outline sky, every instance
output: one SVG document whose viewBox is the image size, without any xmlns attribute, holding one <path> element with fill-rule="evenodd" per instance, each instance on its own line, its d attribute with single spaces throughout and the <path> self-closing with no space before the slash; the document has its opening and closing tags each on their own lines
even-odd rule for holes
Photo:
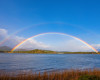
<svg viewBox="0 0 100 80">
<path fill-rule="evenodd" d="M 79 38 L 83 40 L 91 45 L 97 49 L 100 49 L 100 21 L 100 0 L 0 0 L 0 43 L 3 43 L 0 46 L 9 46 L 13 48 L 16 45 L 25 39 L 29 38 L 30 37 L 41 33 L 52 32 L 58 32 L 68 34 Z M 85 45 L 80 43 L 80 42 L 75 40 L 75 39 L 68 40 L 69 37 L 61 38 L 61 35 L 52 35 L 52 38 L 50 35 L 46 35 L 44 36 L 38 37 L 38 39 L 35 38 L 30 41 L 30 43 L 24 43 L 23 46 L 26 44 L 33 47 L 34 48 L 50 49 L 55 50 L 78 51 L 82 50 L 83 51 L 88 51 L 91 49 L 88 49 Z M 56 42 L 58 37 L 59 41 L 58 43 L 55 43 L 55 40 Z M 85 47 L 81 49 L 78 47 L 83 46 Z M 61 44 L 63 49 L 60 48 Z M 73 43 L 71 43 L 70 42 L 73 40 Z M 69 45 L 67 43 L 70 43 L 69 47 Z M 77 50 L 76 48 L 75 46 L 77 46 Z M 75 43 L 75 45 L 72 44 Z M 62 41 L 64 40 L 65 42 Z M 56 45 L 55 47 L 53 46 Z M 46 40 L 45 38 L 46 36 Z"/>
</svg>

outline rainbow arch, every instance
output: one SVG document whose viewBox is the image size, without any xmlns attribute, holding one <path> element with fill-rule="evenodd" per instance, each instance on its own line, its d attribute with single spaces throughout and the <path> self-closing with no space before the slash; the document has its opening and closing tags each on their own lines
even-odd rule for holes
<svg viewBox="0 0 100 80">
<path fill-rule="evenodd" d="M 81 42 L 92 49 L 94 51 L 97 53 L 99 52 L 94 48 L 94 47 L 90 45 L 86 42 L 81 39 L 71 35 L 63 33 L 55 32 L 50 32 L 46 33 L 42 33 L 28 38 L 24 40 L 15 46 L 11 51 L 12 52 L 17 48 L 20 46 L 24 43 L 32 38 L 34 38 L 42 35 L 51 34 L 58 34 L 68 36 L 73 38 Z"/>
</svg>

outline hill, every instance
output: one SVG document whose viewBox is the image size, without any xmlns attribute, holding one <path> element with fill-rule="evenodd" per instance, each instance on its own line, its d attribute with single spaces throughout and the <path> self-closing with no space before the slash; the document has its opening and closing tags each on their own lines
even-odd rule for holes
<svg viewBox="0 0 100 80">
<path fill-rule="evenodd" d="M 12 48 L 11 48 L 7 46 L 1 46 L 0 49 L 0 51 L 11 51 Z"/>
<path fill-rule="evenodd" d="M 42 50 L 36 49 L 35 50 L 23 51 L 15 51 L 12 53 L 57 53 L 54 51 L 46 50 Z"/>
</svg>

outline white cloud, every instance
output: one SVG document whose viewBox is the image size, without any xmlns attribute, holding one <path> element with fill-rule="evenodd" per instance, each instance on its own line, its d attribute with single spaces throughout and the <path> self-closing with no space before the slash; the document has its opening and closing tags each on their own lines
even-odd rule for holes
<svg viewBox="0 0 100 80">
<path fill-rule="evenodd" d="M 92 44 L 93 47 L 97 49 L 100 49 L 100 44 Z"/>
<path fill-rule="evenodd" d="M 8 31 L 4 29 L 0 29 L 0 39 L 1 43 L 0 41 L 1 44 L 4 40 L 5 42 L 4 43 L 0 45 L 1 46 L 8 46 L 12 48 L 24 40 L 25 40 L 25 38 L 17 36 L 13 35 L 15 36 L 7 37 L 9 36 L 7 32 Z M 37 42 L 36 40 L 32 39 L 31 39 L 27 41 L 17 48 L 18 49 L 44 49 L 48 47 L 48 46 L 41 42 Z M 4 36 L 4 37 L 3 38 L 3 36 Z"/>
<path fill-rule="evenodd" d="M 36 40 L 32 39 L 31 39 L 27 41 L 18 47 L 20 49 L 30 49 L 28 50 L 37 49 L 45 49 L 49 48 L 49 45 L 47 45 L 41 42 L 37 42 Z"/>
<path fill-rule="evenodd" d="M 7 35 L 7 30 L 3 29 L 0 29 L 0 41 L 4 39 Z"/>
<path fill-rule="evenodd" d="M 69 40 L 60 44 L 60 45 L 56 47 L 52 47 L 51 49 L 53 50 L 60 51 L 70 51 L 74 52 L 81 51 L 93 51 L 91 48 L 81 42 L 74 39 L 70 39 L 72 40 Z"/>
<path fill-rule="evenodd" d="M 5 29 L 0 29 L 0 36 L 3 36 L 7 35 L 7 30 Z"/>
</svg>

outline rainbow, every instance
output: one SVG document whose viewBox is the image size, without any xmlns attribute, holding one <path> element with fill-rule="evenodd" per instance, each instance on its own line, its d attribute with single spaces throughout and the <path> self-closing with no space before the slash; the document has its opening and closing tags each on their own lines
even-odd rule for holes
<svg viewBox="0 0 100 80">
<path fill-rule="evenodd" d="M 77 26 L 70 24 L 61 22 L 58 22 L 54 23 L 44 23 L 34 24 L 33 26 L 29 26 L 19 30 L 20 31 L 17 31 L 6 38 L 1 41 L 0 42 L 0 46 L 6 42 L 6 41 L 10 39 L 10 37 L 11 37 L 19 32 L 20 32 L 29 28 L 34 27 L 35 27 L 46 24 L 61 24 L 70 25 L 74 27 L 75 27 Z M 78 28 L 79 28 L 79 27 L 78 26 Z"/>
<path fill-rule="evenodd" d="M 11 51 L 12 52 L 17 48 L 27 41 L 31 39 L 42 35 L 51 34 L 58 34 L 68 36 L 73 38 L 81 42 L 90 48 L 97 53 L 99 52 L 93 47 L 86 42 L 74 36 L 68 34 L 56 32 L 49 32 L 47 33 L 42 33 L 28 38 L 24 40 L 14 47 Z"/>
</svg>

